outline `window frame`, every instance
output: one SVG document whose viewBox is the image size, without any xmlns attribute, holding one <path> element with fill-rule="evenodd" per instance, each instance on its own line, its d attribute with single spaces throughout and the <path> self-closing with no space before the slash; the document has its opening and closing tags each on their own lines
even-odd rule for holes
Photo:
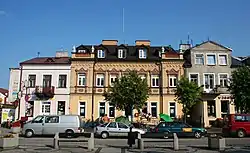
<svg viewBox="0 0 250 153">
<path fill-rule="evenodd" d="M 104 114 L 103 115 L 107 114 L 106 113 L 106 102 L 102 101 L 101 100 L 98 104 L 98 117 L 101 117 L 100 113 L 101 103 L 104 103 Z M 103 106 L 102 107 L 103 109 Z"/>
<path fill-rule="evenodd" d="M 58 101 L 57 102 L 57 115 L 65 115 L 66 113 L 66 101 L 60 100 Z M 59 114 L 59 106 L 58 108 L 59 104 L 60 103 L 64 103 L 64 114 Z"/>
<path fill-rule="evenodd" d="M 67 88 L 67 74 L 59 74 L 58 79 L 58 88 Z M 65 82 L 61 87 L 60 85 L 60 81 L 64 80 L 59 78 L 63 76 L 65 76 Z"/>
<path fill-rule="evenodd" d="M 43 80 L 42 84 L 43 82 L 43 87 L 47 88 L 52 87 L 52 83 L 53 77 L 52 79 L 52 74 L 43 74 Z M 49 81 L 49 86 L 45 86 L 45 81 Z M 45 80 L 46 75 L 47 76 L 50 76 L 50 80 Z"/>
<path fill-rule="evenodd" d="M 81 118 L 82 117 L 86 118 L 87 107 L 86 106 L 86 101 L 78 101 L 78 114 Z M 81 116 L 81 108 L 84 107 L 84 112 L 85 110 L 84 115 L 85 116 Z M 84 103 L 84 105 L 81 105 L 81 103 Z"/>
<path fill-rule="evenodd" d="M 229 84 L 228 80 L 229 78 L 229 74 L 227 73 L 218 73 L 218 85 L 220 85 L 220 87 L 224 88 L 228 88 L 227 87 Z M 221 86 L 220 81 L 221 79 L 220 75 L 226 75 L 227 76 L 227 80 L 226 78 L 227 82 L 226 86 L 224 85 L 225 86 Z"/>
<path fill-rule="evenodd" d="M 142 59 L 146 59 L 147 57 L 147 49 L 143 48 L 142 48 L 138 50 L 139 54 L 139 58 Z"/>
<path fill-rule="evenodd" d="M 112 88 L 113 85 L 112 80 L 113 79 L 117 80 L 118 78 L 118 74 L 110 74 L 109 77 L 109 84 Z M 114 76 L 115 76 L 115 77 L 114 78 Z"/>
<path fill-rule="evenodd" d="M 78 73 L 77 76 L 77 86 L 81 87 L 85 87 L 86 85 L 86 73 Z M 79 84 L 79 80 L 80 78 L 84 78 L 82 77 L 80 77 L 80 75 L 84 75 L 85 82 L 84 80 L 84 84 Z"/>
<path fill-rule="evenodd" d="M 103 73 L 97 73 L 96 76 L 96 82 L 95 83 L 96 87 L 104 87 L 105 85 L 105 74 Z M 98 83 L 98 79 L 100 79 L 100 83 L 102 82 L 101 79 L 103 79 L 103 84 L 99 84 Z M 99 76 L 104 76 L 102 77 L 97 77 Z"/>
<path fill-rule="evenodd" d="M 215 77 L 215 73 L 203 73 L 203 78 L 204 90 L 211 90 L 215 87 L 216 83 Z M 213 84 L 214 82 L 213 86 L 214 85 L 212 89 L 208 88 L 206 88 L 205 81 L 205 76 L 206 74 L 211 75 L 213 75 Z"/>
<path fill-rule="evenodd" d="M 30 101 L 26 102 L 28 103 L 33 107 L 27 108 L 26 107 L 25 116 L 28 117 L 33 117 L 34 115 L 34 101 Z M 26 111 L 31 109 L 32 110 L 32 114 L 31 115 L 27 115 L 27 112 Z M 32 105 L 30 104 L 33 103 Z"/>
<path fill-rule="evenodd" d="M 115 113 L 116 110 L 114 105 L 111 105 L 109 102 L 108 107 L 108 112 L 107 116 L 110 118 L 115 118 L 116 116 L 116 111 Z M 114 107 L 112 108 L 114 108 L 114 116 L 110 116 L 110 108 Z"/>
<path fill-rule="evenodd" d="M 31 88 L 35 88 L 36 86 L 36 74 L 29 74 L 28 77 L 28 87 Z M 30 77 L 33 76 L 34 76 L 34 85 L 31 85 L 30 81 Z"/>
<path fill-rule="evenodd" d="M 125 50 L 127 49 L 118 49 L 118 57 L 119 59 L 123 59 L 126 58 L 127 51 Z"/>
<path fill-rule="evenodd" d="M 160 82 L 159 78 L 160 78 L 158 74 L 152 74 L 151 77 L 151 87 L 159 87 L 159 80 Z M 158 78 L 158 85 L 156 85 L 157 83 L 156 79 L 157 80 Z"/>
<path fill-rule="evenodd" d="M 98 49 L 97 52 L 97 58 L 105 58 L 105 51 L 102 49 Z"/>
<path fill-rule="evenodd" d="M 194 60 L 195 64 L 196 65 L 204 65 L 205 63 L 205 57 L 203 53 L 196 53 L 194 54 L 195 60 L 194 58 L 195 62 Z M 203 59 L 203 63 L 201 64 L 202 63 L 197 63 L 196 59 L 197 55 L 202 55 Z"/>
<path fill-rule="evenodd" d="M 177 87 L 178 76 L 176 75 L 168 75 L 168 82 L 169 80 L 168 84 L 169 82 L 169 87 Z M 176 79 L 176 83 L 174 86 L 174 79 Z M 172 85 L 170 85 L 170 82 L 172 82 Z"/>
<path fill-rule="evenodd" d="M 40 111 L 41 109 L 41 114 L 44 115 L 50 115 L 51 113 L 51 101 L 42 101 Z M 48 113 L 45 112 L 45 106 L 48 105 L 50 106 L 50 112 Z M 44 108 L 43 110 L 43 106 L 44 104 Z M 46 104 L 45 105 L 45 103 L 46 103 Z"/>
<path fill-rule="evenodd" d="M 189 80 L 191 83 L 191 75 L 197 75 L 197 85 L 200 86 L 200 74 L 198 73 L 189 73 Z"/>
<path fill-rule="evenodd" d="M 177 103 L 174 101 L 169 101 L 168 104 L 168 109 L 169 113 L 168 113 L 171 118 L 175 118 L 177 115 Z M 175 103 L 175 108 L 174 106 L 175 110 L 175 117 L 171 117 L 170 114 L 171 107 L 172 108 L 174 107 L 169 105 L 172 103 Z"/>
<path fill-rule="evenodd" d="M 217 60 L 216 53 L 206 53 L 206 65 L 209 66 L 213 66 L 217 65 Z M 213 64 L 209 64 L 208 61 L 208 56 L 214 56 L 215 59 L 214 60 L 215 63 Z"/>
<path fill-rule="evenodd" d="M 158 102 L 150 102 L 150 111 L 152 118 L 157 118 L 158 114 Z M 156 108 L 156 116 L 153 116 L 152 109 L 152 108 Z M 152 106 L 153 103 L 157 104 L 154 106 Z"/>
<path fill-rule="evenodd" d="M 218 64 L 221 66 L 227 66 L 228 64 L 228 54 L 223 53 L 219 53 L 218 56 Z M 222 64 L 220 61 L 220 56 L 225 56 L 226 60 L 226 64 Z"/>
</svg>

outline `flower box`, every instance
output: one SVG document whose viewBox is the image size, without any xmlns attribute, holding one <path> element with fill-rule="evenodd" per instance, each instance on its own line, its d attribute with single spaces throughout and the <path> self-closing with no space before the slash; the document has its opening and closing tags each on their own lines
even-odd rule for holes
<svg viewBox="0 0 250 153">
<path fill-rule="evenodd" d="M 19 138 L 15 136 L 12 138 L 0 138 L 0 148 L 6 149 L 19 147 L 18 146 L 19 144 Z"/>
</svg>

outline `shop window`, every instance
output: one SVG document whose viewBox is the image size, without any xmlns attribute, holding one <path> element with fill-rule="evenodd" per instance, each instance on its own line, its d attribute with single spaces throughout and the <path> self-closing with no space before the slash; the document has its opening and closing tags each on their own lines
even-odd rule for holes
<svg viewBox="0 0 250 153">
<path fill-rule="evenodd" d="M 33 117 L 34 105 L 34 101 L 29 101 L 27 102 L 26 103 L 26 116 L 29 117 Z"/>
<path fill-rule="evenodd" d="M 65 101 L 58 101 L 58 109 L 57 114 L 60 115 L 65 115 Z"/>
<path fill-rule="evenodd" d="M 209 116 L 216 117 L 216 110 L 215 101 L 213 100 L 210 101 L 207 101 L 208 117 Z"/>
<path fill-rule="evenodd" d="M 221 103 L 221 113 L 223 117 L 225 115 L 228 114 L 229 105 L 229 101 L 225 100 L 222 100 Z"/>
</svg>

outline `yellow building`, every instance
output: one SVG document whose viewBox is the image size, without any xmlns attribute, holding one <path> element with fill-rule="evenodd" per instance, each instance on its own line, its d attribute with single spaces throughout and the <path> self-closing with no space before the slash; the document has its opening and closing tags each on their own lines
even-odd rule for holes
<svg viewBox="0 0 250 153">
<path fill-rule="evenodd" d="M 175 101 L 174 91 L 176 88 L 177 81 L 184 72 L 182 66 L 184 62 L 182 55 L 175 51 L 169 46 L 165 47 L 159 46 L 150 46 L 150 41 L 146 40 L 137 40 L 136 45 L 132 46 L 122 44 L 118 45 L 118 41 L 114 40 L 103 40 L 101 45 L 81 45 L 74 49 L 72 53 L 71 74 L 71 87 L 70 110 L 71 114 L 78 114 L 87 119 L 96 119 L 102 115 L 107 114 L 109 118 L 114 118 L 123 114 L 124 112 L 115 109 L 114 106 L 104 101 L 104 97 L 102 95 L 112 84 L 114 80 L 124 75 L 128 74 L 128 72 L 136 70 L 142 79 L 146 79 L 150 88 L 150 94 L 143 111 L 151 114 L 153 119 L 158 119 L 159 113 L 165 113 L 177 118 L 181 117 L 182 113 L 182 106 Z"/>
</svg>

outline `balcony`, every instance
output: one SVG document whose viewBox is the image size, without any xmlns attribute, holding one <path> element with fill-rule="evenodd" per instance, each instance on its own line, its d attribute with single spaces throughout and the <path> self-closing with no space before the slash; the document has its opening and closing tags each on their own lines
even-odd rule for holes
<svg viewBox="0 0 250 153">
<path fill-rule="evenodd" d="M 55 90 L 54 86 L 49 87 L 37 86 L 36 86 L 35 90 L 35 94 L 37 98 L 42 99 L 48 99 L 53 98 L 55 93 L 54 92 L 54 88 Z"/>
<path fill-rule="evenodd" d="M 214 88 L 209 90 L 210 89 L 204 89 L 204 93 L 211 94 L 230 94 L 230 92 L 227 87 L 221 87 L 220 85 L 216 85 Z"/>
</svg>

